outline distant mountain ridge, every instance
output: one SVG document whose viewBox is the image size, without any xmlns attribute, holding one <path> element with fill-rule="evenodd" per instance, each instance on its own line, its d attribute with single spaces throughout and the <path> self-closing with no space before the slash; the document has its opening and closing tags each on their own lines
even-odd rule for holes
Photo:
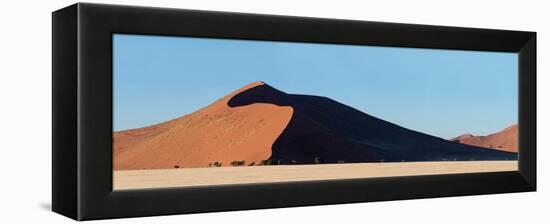
<svg viewBox="0 0 550 224">
<path fill-rule="evenodd" d="M 518 125 L 514 124 L 501 130 L 501 131 L 485 136 L 475 136 L 471 134 L 464 134 L 449 140 L 464 144 L 482 147 L 489 148 L 502 151 L 518 153 Z"/>
<path fill-rule="evenodd" d="M 270 164 L 312 164 L 316 163 L 430 161 L 461 160 L 513 160 L 517 158 L 517 154 L 457 143 L 404 128 L 377 118 L 328 98 L 319 96 L 288 94 L 261 82 L 254 82 L 220 99 L 208 106 L 188 115 L 156 125 L 114 133 L 114 169 L 142 169 Z"/>
</svg>

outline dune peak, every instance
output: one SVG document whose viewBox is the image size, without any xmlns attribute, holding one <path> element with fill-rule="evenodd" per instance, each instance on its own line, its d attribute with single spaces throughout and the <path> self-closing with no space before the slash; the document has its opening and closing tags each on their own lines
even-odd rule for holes
<svg viewBox="0 0 550 224">
<path fill-rule="evenodd" d="M 266 83 L 262 81 L 255 81 L 253 82 L 252 82 L 244 86 L 243 88 L 252 88 L 257 86 L 266 85 Z"/>
<path fill-rule="evenodd" d="M 465 133 L 467 134 L 460 135 L 458 138 L 469 138 L 475 136 L 469 133 Z"/>
<path fill-rule="evenodd" d="M 238 94 L 259 86 L 268 86 L 265 82 L 261 81 L 254 81 L 256 82 L 252 82 L 238 89 L 232 93 L 227 96 L 231 97 Z"/>
</svg>

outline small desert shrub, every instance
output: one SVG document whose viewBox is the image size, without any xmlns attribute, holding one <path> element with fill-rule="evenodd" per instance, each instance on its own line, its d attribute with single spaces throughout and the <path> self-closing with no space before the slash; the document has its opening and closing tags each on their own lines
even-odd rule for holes
<svg viewBox="0 0 550 224">
<path fill-rule="evenodd" d="M 255 162 L 253 162 L 248 165 L 249 166 L 254 166 L 255 164 Z"/>
<path fill-rule="evenodd" d="M 271 159 L 267 159 L 269 160 L 262 160 L 260 163 L 260 165 L 273 165 L 274 163 L 275 162 Z"/>
<path fill-rule="evenodd" d="M 174 169 L 175 167 L 176 169 L 181 167 L 178 165 L 174 165 Z"/>
<path fill-rule="evenodd" d="M 221 167 L 222 165 L 222 163 L 218 162 L 214 162 L 213 165 L 215 167 Z"/>
<path fill-rule="evenodd" d="M 231 162 L 231 165 L 234 166 L 241 166 L 245 165 L 245 161 L 243 160 L 241 161 L 235 161 Z"/>
<path fill-rule="evenodd" d="M 315 157 L 314 159 L 314 163 L 317 164 L 321 164 L 322 162 L 321 158 L 319 157 Z"/>
</svg>

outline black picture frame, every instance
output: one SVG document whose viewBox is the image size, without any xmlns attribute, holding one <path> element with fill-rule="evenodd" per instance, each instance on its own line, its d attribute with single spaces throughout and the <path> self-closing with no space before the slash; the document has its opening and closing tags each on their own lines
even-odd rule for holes
<svg viewBox="0 0 550 224">
<path fill-rule="evenodd" d="M 52 207 L 53 211 L 77 220 L 82 220 L 252 209 L 423 198 L 536 191 L 536 32 L 529 32 L 421 25 L 313 18 L 141 7 L 79 3 L 56 11 L 52 13 L 53 31 L 53 144 Z M 519 160 L 519 170 L 507 172 L 396 177 L 252 184 L 112 191 L 112 33 L 143 34 L 283 41 L 425 48 L 513 52 L 519 53 Z"/>
</svg>

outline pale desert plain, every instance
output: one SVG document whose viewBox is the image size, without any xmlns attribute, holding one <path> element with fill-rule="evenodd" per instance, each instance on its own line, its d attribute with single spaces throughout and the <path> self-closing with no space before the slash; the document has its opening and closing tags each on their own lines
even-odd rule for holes
<svg viewBox="0 0 550 224">
<path fill-rule="evenodd" d="M 337 164 L 307 165 L 250 166 L 246 167 L 195 168 L 191 169 L 125 170 L 114 171 L 113 180 L 113 186 L 114 190 L 172 187 L 183 187 L 216 185 L 239 184 L 304 181 L 386 177 L 447 174 L 517 171 L 517 161 L 448 161 L 446 162 L 409 162 L 375 163 Z"/>
<path fill-rule="evenodd" d="M 517 171 L 517 124 L 488 136 L 463 135 L 453 139 L 444 139 L 408 129 L 372 116 L 326 97 L 284 93 L 262 82 L 253 82 L 190 114 L 158 124 L 140 128 L 113 132 L 113 189 L 127 189 L 257 183 L 320 180 L 423 175 L 486 172 Z"/>
</svg>

